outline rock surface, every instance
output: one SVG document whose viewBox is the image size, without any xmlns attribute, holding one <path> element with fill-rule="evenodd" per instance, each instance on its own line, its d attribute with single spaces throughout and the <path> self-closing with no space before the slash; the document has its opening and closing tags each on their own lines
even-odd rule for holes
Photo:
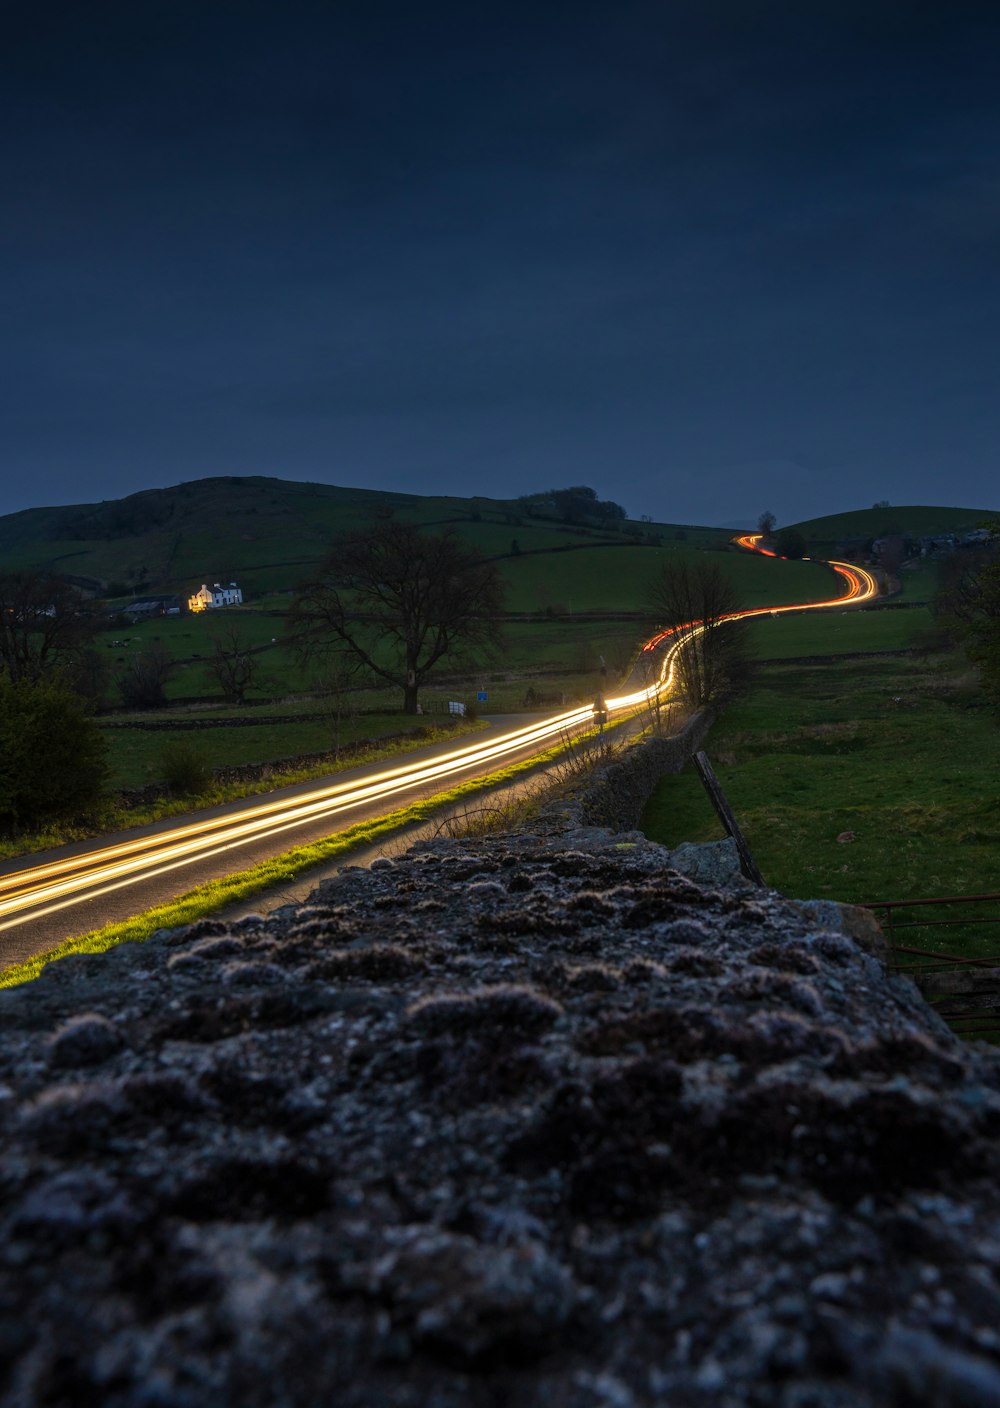
<svg viewBox="0 0 1000 1408">
<path fill-rule="evenodd" d="M 541 834 L 419 847 L 400 861 L 327 881 L 306 906 L 231 926 L 209 921 L 95 958 L 66 959 L 0 1002 L 0 1403 L 127 1408 L 336 1404 L 338 1408 L 717 1408 L 872 1408 L 876 1405 L 1000 1405 L 1000 1056 L 955 1040 L 907 981 L 887 977 L 865 917 L 740 887 L 712 891 L 669 869 L 661 847 L 592 829 L 554 838 Z"/>
</svg>

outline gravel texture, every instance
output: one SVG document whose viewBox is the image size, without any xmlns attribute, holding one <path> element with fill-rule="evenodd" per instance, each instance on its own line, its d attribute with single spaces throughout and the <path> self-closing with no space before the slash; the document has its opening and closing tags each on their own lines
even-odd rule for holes
<svg viewBox="0 0 1000 1408">
<path fill-rule="evenodd" d="M 307 905 L 229 926 L 209 921 L 133 946 L 52 964 L 36 983 L 0 994 L 0 1404 L 172 1408 L 333 1404 L 338 1408 L 724 1408 L 867 1408 L 871 1405 L 1000 1405 L 1000 1056 L 955 1040 L 907 981 L 886 977 L 877 932 L 860 912 L 801 904 L 739 885 L 709 890 L 668 867 L 669 853 L 637 836 L 586 829 L 470 842 L 441 841 L 324 883 Z"/>
</svg>

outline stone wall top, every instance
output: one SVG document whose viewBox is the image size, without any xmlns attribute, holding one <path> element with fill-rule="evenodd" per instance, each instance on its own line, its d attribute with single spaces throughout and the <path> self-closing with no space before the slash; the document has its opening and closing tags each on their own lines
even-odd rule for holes
<svg viewBox="0 0 1000 1408">
<path fill-rule="evenodd" d="M 53 963 L 37 982 L 0 996 L 0 1404 L 315 1406 L 346 1408 L 593 1408 L 1000 1404 L 1000 1057 L 959 1043 L 906 981 L 888 976 L 865 916 L 742 887 L 704 888 L 672 869 L 662 847 L 593 827 L 472 842 L 440 841 L 325 883 L 307 904 L 233 926 L 209 921 L 104 955 Z"/>
</svg>

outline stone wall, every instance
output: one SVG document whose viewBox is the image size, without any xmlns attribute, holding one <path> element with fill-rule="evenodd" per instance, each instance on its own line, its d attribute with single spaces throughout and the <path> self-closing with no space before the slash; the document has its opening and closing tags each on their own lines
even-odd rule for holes
<svg viewBox="0 0 1000 1408">
<path fill-rule="evenodd" d="M 315 1408 L 903 1408 L 999 1408 L 1000 1394 L 1000 1055 L 959 1042 L 906 981 L 884 970 L 878 932 L 864 915 L 734 885 L 707 889 L 674 872 L 663 849 L 637 836 L 587 827 L 558 832 L 546 816 L 529 832 L 489 840 L 435 842 L 323 883 L 307 904 L 235 924 L 207 921 L 105 954 L 52 963 L 37 982 L 0 995 L 0 1406 L 101 1404 L 103 1408 Z"/>
<path fill-rule="evenodd" d="M 709 730 L 715 715 L 706 708 L 694 714 L 681 731 L 669 738 L 651 738 L 629 747 L 615 761 L 597 771 L 582 790 L 577 800 L 577 816 L 582 824 L 601 826 L 614 830 L 630 830 L 638 826 L 643 811 L 658 782 L 668 774 L 680 772 L 700 746 Z"/>
</svg>

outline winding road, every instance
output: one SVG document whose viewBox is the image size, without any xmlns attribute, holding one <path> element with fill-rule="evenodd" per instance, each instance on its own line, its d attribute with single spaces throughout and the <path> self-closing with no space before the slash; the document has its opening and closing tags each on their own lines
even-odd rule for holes
<svg viewBox="0 0 1000 1408">
<path fill-rule="evenodd" d="M 587 704 L 522 726 L 494 731 L 489 738 L 462 746 L 434 745 L 404 764 L 387 768 L 377 764 L 353 770 L 327 786 L 302 785 L 273 792 L 267 801 L 251 798 L 197 814 L 182 825 L 167 822 L 21 859 L 0 876 L 0 969 L 52 948 L 66 938 L 139 914 L 205 882 L 250 867 L 275 854 L 382 815 L 544 751 L 575 730 L 593 723 L 593 708 Z M 609 715 L 633 711 L 673 689 L 677 654 L 706 627 L 696 621 L 650 639 L 624 693 L 606 700 Z M 842 579 L 846 590 L 830 600 L 747 610 L 727 615 L 724 620 L 860 604 L 876 596 L 879 588 L 872 574 L 854 565 L 833 561 L 828 563 Z M 775 556 L 760 546 L 760 535 L 746 534 L 734 540 L 743 548 Z M 655 672 L 649 669 L 649 658 L 657 661 Z"/>
</svg>

